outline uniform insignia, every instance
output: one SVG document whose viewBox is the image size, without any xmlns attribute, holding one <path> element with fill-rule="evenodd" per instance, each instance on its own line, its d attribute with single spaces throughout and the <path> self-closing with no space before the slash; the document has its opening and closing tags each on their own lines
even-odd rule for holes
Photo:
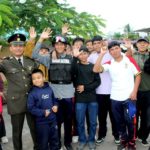
<svg viewBox="0 0 150 150">
<path fill-rule="evenodd" d="M 17 37 L 17 41 L 21 41 L 18 33 Z"/>
</svg>

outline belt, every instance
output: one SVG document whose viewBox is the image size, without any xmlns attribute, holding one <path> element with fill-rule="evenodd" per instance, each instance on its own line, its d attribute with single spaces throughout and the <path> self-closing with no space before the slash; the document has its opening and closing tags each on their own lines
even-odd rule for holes
<svg viewBox="0 0 150 150">
<path fill-rule="evenodd" d="M 51 81 L 52 84 L 71 84 L 73 82 L 69 81 Z"/>
</svg>

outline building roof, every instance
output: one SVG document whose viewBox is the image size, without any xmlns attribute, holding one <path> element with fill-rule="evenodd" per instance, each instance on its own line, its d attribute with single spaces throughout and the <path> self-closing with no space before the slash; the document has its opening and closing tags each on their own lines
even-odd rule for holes
<svg viewBox="0 0 150 150">
<path fill-rule="evenodd" d="M 141 29 L 135 30 L 135 32 L 146 32 L 146 33 L 150 32 L 150 28 L 143 28 Z"/>
</svg>

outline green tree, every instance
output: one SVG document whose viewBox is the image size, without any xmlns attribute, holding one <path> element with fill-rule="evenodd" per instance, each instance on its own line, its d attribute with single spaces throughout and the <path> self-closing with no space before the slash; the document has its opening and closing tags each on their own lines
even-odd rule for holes
<svg viewBox="0 0 150 150">
<path fill-rule="evenodd" d="M 17 16 L 14 14 L 12 9 L 10 5 L 8 0 L 1 0 L 0 3 L 0 34 L 2 34 L 9 30 L 9 29 L 14 27 L 14 25 L 15 21 L 13 20 L 17 19 Z"/>
<path fill-rule="evenodd" d="M 100 17 L 102 16 L 98 16 L 92 15 L 86 12 L 79 13 L 77 12 L 76 11 L 74 7 L 70 7 L 69 4 L 67 4 L 65 0 L 62 2 L 64 3 L 58 3 L 57 0 L 10 0 L 10 3 L 14 12 L 19 18 L 17 25 L 18 25 L 18 28 L 22 27 L 26 30 L 28 30 L 30 26 L 34 26 L 40 33 L 45 27 L 49 27 L 53 30 L 53 34 L 61 33 L 60 32 L 60 30 L 63 24 L 66 23 L 70 24 L 70 35 L 76 35 L 81 36 L 85 38 L 88 38 L 93 36 L 97 34 L 102 34 L 101 29 L 101 28 L 105 27 L 105 20 Z"/>
</svg>

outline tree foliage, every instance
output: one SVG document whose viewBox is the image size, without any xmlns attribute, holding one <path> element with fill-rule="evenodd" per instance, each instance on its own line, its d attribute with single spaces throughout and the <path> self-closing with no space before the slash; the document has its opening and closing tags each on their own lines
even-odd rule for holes
<svg viewBox="0 0 150 150">
<path fill-rule="evenodd" d="M 93 36 L 97 34 L 102 34 L 101 29 L 101 28 L 105 27 L 105 20 L 100 17 L 102 16 L 97 16 L 90 14 L 86 12 L 78 13 L 75 9 L 74 7 L 70 7 L 69 4 L 67 4 L 65 0 L 62 2 L 64 3 L 58 3 L 57 0 L 23 0 L 26 2 L 22 3 L 21 4 L 21 0 L 9 0 L 10 3 L 12 7 L 13 11 L 18 17 L 17 27 L 19 28 L 22 27 L 26 30 L 28 30 L 30 26 L 34 26 L 40 33 L 45 27 L 49 27 L 53 30 L 53 34 L 56 34 L 61 32 L 60 30 L 63 24 L 66 23 L 70 24 L 70 29 L 71 27 L 70 34 L 72 35 L 76 35 L 81 36 L 85 38 L 88 38 Z"/>
<path fill-rule="evenodd" d="M 11 28 L 13 28 L 15 21 L 16 18 L 17 20 L 17 16 L 13 13 L 13 9 L 11 7 L 11 5 L 10 5 L 8 0 L 1 0 L 0 3 L 0 34 L 2 34 L 6 32 Z"/>
</svg>

